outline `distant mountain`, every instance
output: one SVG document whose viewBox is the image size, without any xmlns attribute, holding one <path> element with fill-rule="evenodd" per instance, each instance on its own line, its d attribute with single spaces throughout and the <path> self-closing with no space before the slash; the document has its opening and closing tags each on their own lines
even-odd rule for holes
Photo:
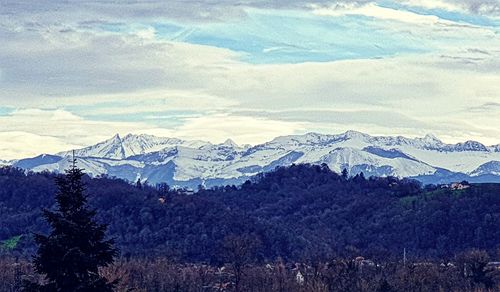
<svg viewBox="0 0 500 292">
<path fill-rule="evenodd" d="M 372 136 L 354 131 L 350 131 L 337 135 L 326 135 L 314 133 L 278 137 L 269 142 L 253 146 L 239 146 L 231 140 L 218 144 L 200 141 L 189 141 L 173 138 L 164 138 L 147 135 L 128 135 L 122 138 L 118 135 L 95 145 L 75 150 L 78 165 L 94 176 L 105 174 L 125 179 L 133 182 L 139 178 L 152 183 L 166 182 L 171 185 L 194 187 L 200 184 L 208 186 L 239 183 L 259 173 L 272 170 L 278 166 L 285 166 L 295 163 L 326 164 L 333 170 L 339 172 L 346 167 L 352 175 L 362 172 L 367 176 L 392 176 L 417 178 L 427 183 L 448 182 L 463 179 L 481 182 L 500 182 L 500 145 L 488 147 L 478 142 L 472 141 L 455 144 L 445 144 L 433 135 L 413 139 L 397 136 Z M 50 155 L 43 155 L 33 158 L 19 160 L 13 163 L 15 166 L 36 171 L 48 170 L 60 172 L 69 166 L 72 151 Z"/>
<path fill-rule="evenodd" d="M 56 163 L 64 159 L 60 156 L 43 154 L 36 157 L 32 158 L 23 159 L 16 162 L 15 165 L 16 166 L 20 168 L 27 169 L 33 169 L 42 166 Z"/>
<path fill-rule="evenodd" d="M 174 138 L 162 138 L 149 135 L 134 135 L 130 134 L 122 138 L 117 134 L 110 139 L 82 149 L 75 150 L 75 155 L 79 157 L 93 157 L 115 159 L 124 159 L 131 156 L 157 151 L 161 150 L 168 147 L 177 146 L 184 146 L 197 148 L 208 143 L 209 142 L 197 141 L 186 141 Z M 72 151 L 58 153 L 59 156 L 67 156 L 72 155 Z"/>
<path fill-rule="evenodd" d="M 500 176 L 500 161 L 490 161 L 480 166 L 470 174 L 474 176 L 487 175 L 495 175 Z"/>
</svg>

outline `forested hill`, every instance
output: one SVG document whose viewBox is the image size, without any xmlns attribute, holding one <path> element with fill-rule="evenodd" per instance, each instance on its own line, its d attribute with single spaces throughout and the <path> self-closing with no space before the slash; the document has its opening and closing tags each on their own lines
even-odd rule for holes
<svg viewBox="0 0 500 292">
<path fill-rule="evenodd" d="M 109 235 L 115 238 L 124 256 L 133 255 L 145 256 L 166 255 L 184 261 L 202 261 L 217 262 L 221 260 L 221 251 L 227 238 L 241 238 L 253 246 L 255 259 L 272 259 L 279 257 L 290 260 L 324 258 L 335 255 L 360 255 L 378 258 L 399 255 L 405 247 L 410 256 L 447 257 L 465 249 L 478 248 L 493 251 L 500 247 L 500 185 L 492 184 L 474 185 L 464 190 L 443 189 L 433 186 L 422 187 L 417 181 L 390 178 L 366 178 L 360 175 L 351 178 L 333 173 L 325 166 L 296 165 L 264 174 L 238 187 L 229 186 L 200 191 L 192 195 L 180 194 L 165 187 L 135 186 L 118 179 L 85 177 L 90 204 L 98 210 L 98 220 L 109 224 Z M 35 250 L 31 232 L 47 232 L 48 228 L 41 216 L 41 208 L 54 206 L 54 173 L 26 173 L 16 168 L 1 168 L 0 173 L 0 240 L 4 241 L 0 252 L 27 256 Z"/>
</svg>

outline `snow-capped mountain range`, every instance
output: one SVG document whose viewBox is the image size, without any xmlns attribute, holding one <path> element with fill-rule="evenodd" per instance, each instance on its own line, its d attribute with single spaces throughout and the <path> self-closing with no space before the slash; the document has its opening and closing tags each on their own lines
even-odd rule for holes
<svg viewBox="0 0 500 292">
<path fill-rule="evenodd" d="M 413 139 L 403 137 L 373 136 L 354 131 L 349 131 L 338 135 L 328 135 L 312 133 L 278 137 L 269 142 L 253 146 L 239 146 L 231 140 L 218 144 L 201 141 L 189 141 L 173 138 L 164 138 L 148 135 L 128 135 L 122 138 L 118 135 L 95 145 L 75 150 L 78 165 L 91 175 L 106 175 L 119 177 L 133 182 L 140 178 L 153 184 L 163 182 L 173 185 L 192 187 L 202 184 L 207 186 L 240 183 L 258 173 L 272 170 L 278 166 L 303 163 L 320 164 L 326 163 L 332 170 L 339 172 L 346 167 L 352 174 L 362 172 L 366 175 L 409 177 L 419 179 L 426 183 L 441 183 L 465 179 L 481 182 L 500 182 L 500 145 L 489 147 L 474 141 L 447 145 L 432 135 Z M 60 172 L 69 167 L 72 150 L 51 155 L 42 155 L 32 158 L 8 162 L 15 166 L 35 171 L 46 170 Z"/>
</svg>

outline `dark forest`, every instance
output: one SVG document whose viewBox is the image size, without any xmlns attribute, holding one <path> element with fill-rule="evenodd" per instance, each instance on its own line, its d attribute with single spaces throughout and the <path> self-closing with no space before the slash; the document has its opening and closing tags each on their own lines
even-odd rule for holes
<svg viewBox="0 0 500 292">
<path fill-rule="evenodd" d="M 202 186 L 195 192 L 172 188 L 164 184 L 151 186 L 144 182 L 132 183 L 109 177 L 83 177 L 90 206 L 97 211 L 96 220 L 108 225 L 108 236 L 114 239 L 120 251 L 119 263 L 127 263 L 125 270 L 157 264 L 162 258 L 169 262 L 171 270 L 192 272 L 192 265 L 209 267 L 206 272 L 229 263 L 234 267 L 236 263 L 247 270 L 270 264 L 304 263 L 304 274 L 316 264 L 343 259 L 345 264 L 338 266 L 348 269 L 352 258 L 369 265 L 384 263 L 394 265 L 394 276 L 401 262 L 446 264 L 471 255 L 482 258 L 484 264 L 497 257 L 500 240 L 499 218 L 500 210 L 500 184 L 472 184 L 467 189 L 455 190 L 434 185 L 422 186 L 418 181 L 388 177 L 365 177 L 361 174 L 350 178 L 346 173 L 336 174 L 323 165 L 293 165 L 260 175 L 239 186 L 228 186 L 206 189 Z M 40 214 L 42 208 L 54 209 L 55 179 L 58 175 L 50 173 L 26 173 L 19 169 L 6 167 L 0 170 L 0 233 L 2 258 L 24 262 L 37 251 L 33 233 L 49 233 L 49 227 Z M 289 278 L 296 282 L 295 273 Z"/>
</svg>

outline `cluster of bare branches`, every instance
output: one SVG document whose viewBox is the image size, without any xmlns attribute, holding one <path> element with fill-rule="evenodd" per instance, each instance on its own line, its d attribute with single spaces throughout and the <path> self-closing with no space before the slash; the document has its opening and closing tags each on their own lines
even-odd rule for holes
<svg viewBox="0 0 500 292">
<path fill-rule="evenodd" d="M 378 263 L 361 257 L 304 263 L 292 263 L 278 259 L 271 263 L 251 263 L 245 259 L 245 253 L 238 247 L 238 253 L 234 253 L 226 258 L 231 261 L 221 266 L 199 264 L 175 263 L 166 258 L 142 259 L 121 259 L 111 266 L 101 270 L 101 274 L 111 281 L 119 280 L 116 291 L 284 291 L 298 292 L 313 291 L 446 291 L 500 291 L 500 267 L 483 251 L 470 251 L 459 256 L 452 262 L 427 261 Z M 11 258 L 1 258 L 0 263 L 0 291 L 20 291 L 22 279 L 35 277 L 31 266 L 28 261 L 17 261 Z"/>
</svg>

